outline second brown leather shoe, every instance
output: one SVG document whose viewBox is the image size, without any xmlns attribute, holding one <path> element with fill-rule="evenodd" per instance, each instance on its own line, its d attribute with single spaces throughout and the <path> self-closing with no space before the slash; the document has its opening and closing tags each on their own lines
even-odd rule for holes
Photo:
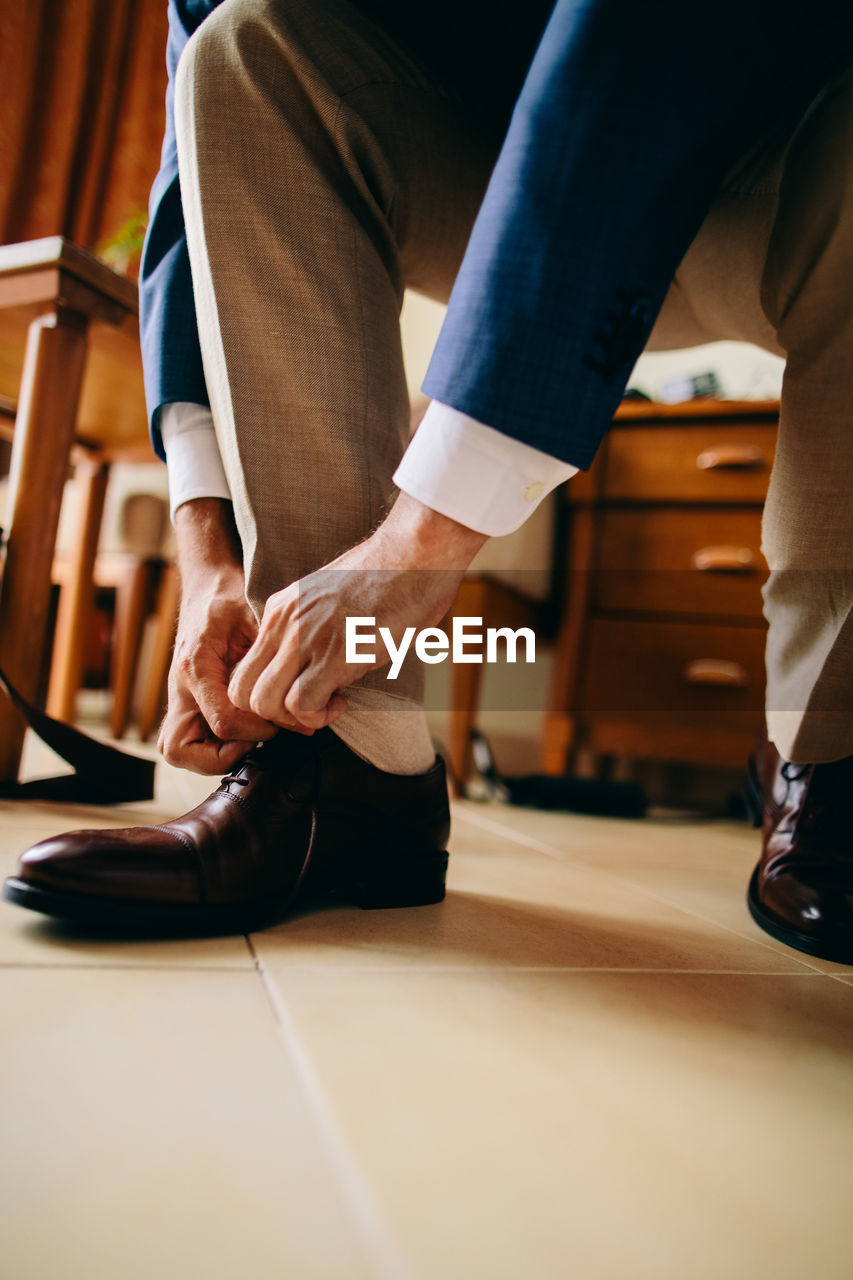
<svg viewBox="0 0 853 1280">
<path fill-rule="evenodd" d="M 59 918 L 129 933 L 245 932 L 267 926 L 307 897 L 333 894 L 364 907 L 410 906 L 438 902 L 444 897 L 449 813 L 444 766 L 439 758 L 425 775 L 408 776 L 385 773 L 359 758 L 328 728 L 309 737 L 285 732 L 250 752 L 205 802 L 184 816 L 164 824 L 115 830 L 79 830 L 43 841 L 22 854 L 17 875 L 6 880 L 3 896 L 10 902 Z"/>
<path fill-rule="evenodd" d="M 755 921 L 767 933 L 795 949 L 825 959 L 853 965 L 853 830 L 850 817 L 853 794 L 853 758 L 822 764 L 793 764 L 783 759 L 764 736 L 751 762 L 746 794 L 756 825 L 762 825 L 762 854 L 748 887 L 748 906 Z"/>
</svg>

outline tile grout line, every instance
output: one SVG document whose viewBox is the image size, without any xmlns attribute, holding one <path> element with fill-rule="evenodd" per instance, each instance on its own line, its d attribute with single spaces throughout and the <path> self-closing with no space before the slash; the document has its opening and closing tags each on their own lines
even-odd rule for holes
<svg viewBox="0 0 853 1280">
<path fill-rule="evenodd" d="M 369 1262 L 379 1280 L 415 1280 L 414 1272 L 400 1251 L 391 1228 L 369 1182 L 340 1130 L 331 1105 L 308 1054 L 298 1034 L 292 1017 L 254 947 L 251 937 L 247 935 L 246 940 L 255 963 L 255 968 L 276 1021 L 298 1081 L 301 1086 L 361 1238 Z"/>
<path fill-rule="evenodd" d="M 255 967 L 251 962 L 231 965 L 212 965 L 183 963 L 131 962 L 25 961 L 0 961 L 0 970 L 22 969 L 27 970 L 57 969 L 68 970 L 101 970 L 117 972 L 132 970 L 151 972 L 171 972 L 236 973 L 248 974 L 253 972 Z"/>
<path fill-rule="evenodd" d="M 586 863 L 579 864 L 567 860 L 564 854 L 533 837 L 525 837 L 489 819 L 471 818 L 466 810 L 463 815 L 468 818 L 472 825 L 509 839 L 523 848 L 530 848 L 576 870 L 580 870 L 604 876 L 623 886 L 627 886 L 653 901 L 720 929 L 746 942 L 760 946 L 774 954 L 788 958 L 786 954 L 762 938 L 753 937 L 672 900 L 608 868 L 591 867 Z M 805 970 L 825 976 L 831 976 L 807 959 L 795 959 L 794 963 L 801 965 Z"/>
<path fill-rule="evenodd" d="M 470 974 L 488 973 L 506 975 L 517 973 L 570 974 L 647 974 L 693 976 L 725 976 L 790 978 L 807 977 L 832 977 L 842 981 L 849 981 L 849 976 L 805 967 L 800 971 L 788 971 L 734 968 L 716 969 L 678 967 L 534 965 L 453 965 L 310 963 L 288 964 L 288 970 L 300 973 L 346 973 L 369 974 L 388 972 L 396 974 Z M 127 963 L 28 962 L 0 961 L 0 970 L 18 970 L 31 971 L 52 970 L 125 972 L 129 970 L 160 973 L 243 974 L 258 974 L 258 964 L 225 966 L 145 963 Z"/>
<path fill-rule="evenodd" d="M 588 975 L 640 975 L 716 977 L 720 976 L 790 978 L 838 977 L 842 979 L 847 975 L 837 975 L 811 969 L 791 970 L 708 969 L 675 967 L 668 968 L 597 966 L 501 965 L 411 965 L 365 964 L 357 965 L 317 963 L 294 963 L 287 966 L 288 972 L 317 974 L 322 973 L 372 975 L 383 973 L 416 975 L 422 977 L 449 974 L 489 974 L 496 976 L 531 973 L 561 975 L 579 974 Z"/>
</svg>

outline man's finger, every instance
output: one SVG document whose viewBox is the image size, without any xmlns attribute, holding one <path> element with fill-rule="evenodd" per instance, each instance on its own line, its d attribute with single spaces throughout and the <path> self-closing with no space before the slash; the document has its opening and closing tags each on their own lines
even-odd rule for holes
<svg viewBox="0 0 853 1280">
<path fill-rule="evenodd" d="M 192 691 L 201 713 L 214 736 L 224 742 L 234 740 L 255 741 L 272 737 L 278 729 L 276 725 L 250 711 L 239 709 L 230 702 L 224 685 L 212 677 L 199 682 Z"/>
<path fill-rule="evenodd" d="M 235 741 L 231 742 L 209 743 L 194 744 L 183 753 L 184 762 L 181 767 L 204 775 L 216 775 L 229 772 L 246 753 L 248 745 L 246 741 Z"/>
<path fill-rule="evenodd" d="M 194 700 L 182 684 L 170 682 L 169 705 L 159 733 L 158 748 L 167 763 L 199 773 L 211 775 L 228 771 L 247 750 L 251 742 L 257 741 L 259 736 L 254 734 L 248 739 L 237 739 L 228 734 L 223 740 L 213 734 Z M 272 736 L 268 731 L 264 736 Z"/>
<path fill-rule="evenodd" d="M 288 727 L 297 727 L 301 722 L 286 709 L 285 700 L 291 686 L 299 673 L 295 663 L 272 663 L 261 675 L 250 694 L 251 710 L 261 717 L 267 717 L 276 723 Z"/>
<path fill-rule="evenodd" d="M 307 668 L 293 682 L 284 699 L 284 707 L 298 722 L 308 728 L 315 729 L 324 727 L 339 716 L 346 707 L 346 700 L 338 693 L 339 683 L 315 669 Z"/>
<path fill-rule="evenodd" d="M 270 639 L 259 637 L 246 654 L 236 666 L 231 674 L 227 689 L 228 699 L 234 706 L 246 712 L 250 711 L 252 693 L 259 679 L 278 653 L 278 646 Z"/>
<path fill-rule="evenodd" d="M 248 745 L 246 741 L 218 741 L 210 736 L 198 737 L 188 740 L 174 735 L 165 723 L 157 746 L 167 764 L 204 775 L 214 775 L 229 771 L 246 752 Z"/>
</svg>

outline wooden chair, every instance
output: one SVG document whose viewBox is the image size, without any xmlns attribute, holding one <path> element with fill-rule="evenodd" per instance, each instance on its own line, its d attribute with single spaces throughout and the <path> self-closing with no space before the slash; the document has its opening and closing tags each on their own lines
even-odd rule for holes
<svg viewBox="0 0 853 1280">
<path fill-rule="evenodd" d="M 46 706 L 47 713 L 68 723 L 74 720 L 96 590 L 111 587 L 116 598 L 111 661 L 110 686 L 113 697 L 109 728 L 114 737 L 122 737 L 127 729 L 146 622 L 153 612 L 155 620 L 150 662 L 143 682 L 139 722 L 140 736 L 145 740 L 152 734 L 161 711 L 175 625 L 179 591 L 176 568 L 160 557 L 98 552 L 106 492 L 110 474 L 110 458 L 92 445 L 77 441 L 71 451 L 74 487 L 68 554 L 53 558 L 52 580 L 60 592 L 54 632 Z M 16 408 L 13 400 L 0 396 L 0 440 L 11 442 Z"/>
<path fill-rule="evenodd" d="M 118 553 L 99 554 L 96 558 L 87 594 L 75 599 L 72 561 L 59 559 L 54 563 L 54 580 L 60 587 L 59 606 L 49 689 L 48 712 L 69 722 L 74 720 L 96 591 L 111 589 L 115 599 L 110 650 L 110 689 L 112 697 L 109 724 L 111 736 L 122 737 L 128 728 L 147 621 L 153 616 L 156 624 L 152 657 L 144 673 L 142 699 L 147 730 L 142 736 L 150 736 L 156 717 L 171 645 L 176 609 L 171 601 L 175 594 L 176 569 L 161 558 Z M 73 627 L 70 644 L 66 641 L 67 625 L 61 625 L 74 608 L 76 614 L 68 626 Z M 66 700 L 60 705 L 50 705 L 50 691 Z M 165 660 L 161 635 L 167 636 Z"/>
<path fill-rule="evenodd" d="M 174 565 L 165 564 L 161 575 L 155 611 L 155 623 L 152 647 L 149 654 L 138 719 L 138 729 L 141 740 L 147 741 L 156 729 L 165 708 L 165 694 L 166 680 L 170 664 L 180 597 L 180 582 L 177 569 Z"/>
<path fill-rule="evenodd" d="M 139 351 L 137 286 L 62 237 L 0 247 L 0 396 L 18 401 L 12 447 L 10 499 L 5 535 L 0 624 L 0 664 L 26 699 L 35 698 L 47 648 L 52 569 L 58 520 L 72 447 L 86 441 L 115 459 L 150 455 Z M 16 780 L 26 724 L 11 702 L 0 703 L 0 781 Z"/>
</svg>

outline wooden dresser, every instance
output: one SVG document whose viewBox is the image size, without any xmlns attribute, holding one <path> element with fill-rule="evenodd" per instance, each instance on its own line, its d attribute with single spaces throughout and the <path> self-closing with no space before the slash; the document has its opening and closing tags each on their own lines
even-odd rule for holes
<svg viewBox="0 0 853 1280">
<path fill-rule="evenodd" d="M 551 694 L 543 735 L 543 765 L 547 772 L 561 773 L 570 765 L 572 751 L 737 768 L 746 761 L 763 713 L 765 624 L 760 589 L 767 569 L 760 552 L 761 511 L 774 455 L 778 403 L 701 401 L 678 405 L 624 402 L 590 472 L 576 477 L 567 485 L 570 516 L 566 553 L 566 582 Z"/>
</svg>

